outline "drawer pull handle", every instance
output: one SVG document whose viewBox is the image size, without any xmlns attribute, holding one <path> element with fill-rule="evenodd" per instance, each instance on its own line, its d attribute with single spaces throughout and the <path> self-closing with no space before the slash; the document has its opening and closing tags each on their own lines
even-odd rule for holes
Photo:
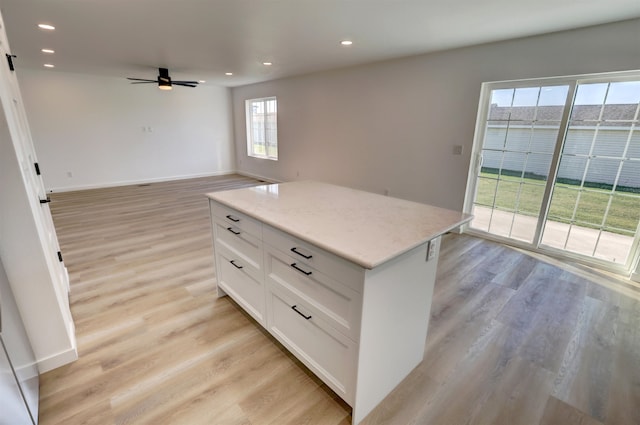
<svg viewBox="0 0 640 425">
<path fill-rule="evenodd" d="M 311 315 L 307 316 L 301 312 L 297 309 L 297 305 L 293 305 L 291 308 L 296 312 L 307 320 L 309 320 L 313 317 Z"/>
<path fill-rule="evenodd" d="M 235 260 L 231 260 L 230 263 L 235 267 L 238 269 L 243 269 L 243 266 L 237 265 L 235 262 Z"/>
<path fill-rule="evenodd" d="M 309 258 L 310 260 L 313 256 L 312 255 L 308 255 L 308 256 L 302 253 L 297 250 L 297 247 L 293 247 L 292 249 L 291 247 L 291 251 L 295 253 L 308 260 Z"/>
<path fill-rule="evenodd" d="M 226 229 L 235 235 L 240 235 L 241 232 L 240 231 L 236 231 L 231 227 L 229 227 Z"/>
<path fill-rule="evenodd" d="M 232 221 L 237 223 L 238 221 L 239 223 L 240 219 L 235 217 L 231 215 L 226 215 L 226 218 Z"/>
<path fill-rule="evenodd" d="M 301 268 L 297 266 L 297 263 L 293 263 L 292 262 L 291 267 L 299 271 L 307 276 L 309 276 L 313 273 L 310 271 L 306 271 Z"/>
</svg>

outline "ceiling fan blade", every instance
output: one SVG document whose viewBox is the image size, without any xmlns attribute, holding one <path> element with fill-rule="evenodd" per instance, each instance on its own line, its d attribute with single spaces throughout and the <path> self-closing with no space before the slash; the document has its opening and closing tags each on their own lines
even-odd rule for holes
<svg viewBox="0 0 640 425">
<path fill-rule="evenodd" d="M 158 84 L 161 89 L 170 89 L 172 85 L 176 85 L 195 88 L 200 83 L 197 81 L 190 81 L 184 80 L 176 81 L 172 81 L 169 75 L 169 72 L 167 68 L 159 68 L 159 74 L 156 80 L 145 79 L 139 78 L 127 77 L 128 80 L 131 80 L 131 84 L 141 84 L 154 83 Z"/>
<path fill-rule="evenodd" d="M 156 82 L 156 80 L 152 80 L 146 79 L 137 78 L 127 77 L 128 80 L 136 81 L 151 82 Z"/>
</svg>

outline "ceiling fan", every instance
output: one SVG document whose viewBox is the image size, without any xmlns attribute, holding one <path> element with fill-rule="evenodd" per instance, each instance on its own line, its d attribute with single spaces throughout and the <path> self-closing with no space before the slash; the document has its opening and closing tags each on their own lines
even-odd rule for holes
<svg viewBox="0 0 640 425">
<path fill-rule="evenodd" d="M 159 88 L 163 90 L 172 90 L 172 86 L 176 85 L 188 87 L 197 87 L 199 81 L 174 81 L 170 78 L 168 68 L 159 68 L 159 74 L 156 80 L 144 79 L 127 77 L 127 79 L 132 80 L 132 84 L 136 84 L 157 83 Z"/>
</svg>

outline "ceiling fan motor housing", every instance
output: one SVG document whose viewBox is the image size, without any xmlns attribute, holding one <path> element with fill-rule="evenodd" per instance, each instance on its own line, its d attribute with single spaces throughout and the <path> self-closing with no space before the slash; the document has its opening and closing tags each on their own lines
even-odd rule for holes
<svg viewBox="0 0 640 425">
<path fill-rule="evenodd" d="M 172 86 L 171 78 L 170 78 L 168 69 L 166 68 L 159 68 L 158 82 L 159 86 L 160 89 L 171 90 Z"/>
</svg>

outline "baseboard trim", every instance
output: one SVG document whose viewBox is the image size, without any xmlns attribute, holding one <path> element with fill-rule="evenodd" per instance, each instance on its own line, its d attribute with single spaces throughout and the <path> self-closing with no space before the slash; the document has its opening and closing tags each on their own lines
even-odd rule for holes
<svg viewBox="0 0 640 425">
<path fill-rule="evenodd" d="M 244 171 L 238 170 L 234 172 L 236 174 L 264 181 L 268 183 L 283 183 L 284 181 L 279 180 L 262 176 L 257 174 L 251 173 Z"/>
<path fill-rule="evenodd" d="M 631 274 L 630 278 L 632 281 L 640 283 L 640 271 Z"/>
<path fill-rule="evenodd" d="M 77 360 L 78 356 L 77 348 L 78 347 L 74 346 L 66 350 L 45 358 L 38 359 L 37 361 L 38 369 L 41 374 L 73 362 Z"/>
<path fill-rule="evenodd" d="M 99 189 L 117 187 L 135 185 L 170 181 L 191 179 L 196 178 L 218 176 L 236 174 L 241 174 L 233 170 L 226 170 L 217 172 L 172 176 L 135 180 L 129 180 L 99 184 L 58 187 L 47 189 L 48 192 L 55 193 L 69 192 L 94 189 Z"/>
<path fill-rule="evenodd" d="M 37 364 L 35 361 L 20 366 L 15 368 L 14 371 L 19 381 L 25 381 L 33 378 L 39 376 L 39 369 Z"/>
</svg>

